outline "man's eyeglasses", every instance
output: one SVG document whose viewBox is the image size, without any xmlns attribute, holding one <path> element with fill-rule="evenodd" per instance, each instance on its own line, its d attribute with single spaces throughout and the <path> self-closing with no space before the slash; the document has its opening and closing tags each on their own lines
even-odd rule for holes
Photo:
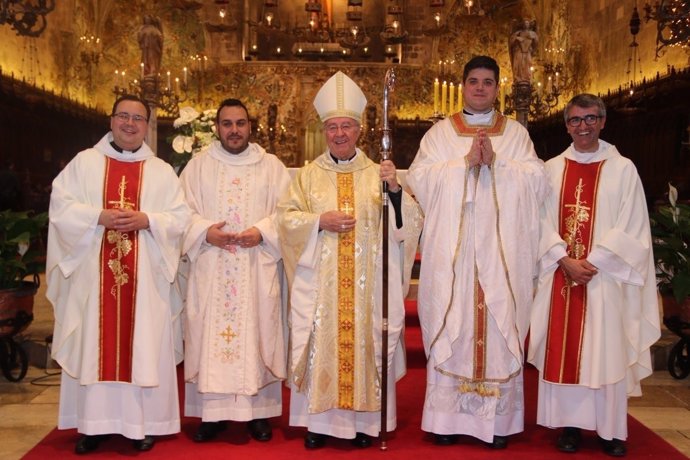
<svg viewBox="0 0 690 460">
<path fill-rule="evenodd" d="M 325 130 L 330 134 L 335 134 L 338 132 L 338 128 L 344 132 L 351 132 L 355 127 L 356 129 L 357 125 L 348 123 L 344 123 L 340 125 L 334 124 L 329 124 L 325 126 Z"/>
<path fill-rule="evenodd" d="M 147 118 L 141 115 L 135 114 L 133 115 L 126 112 L 120 112 L 112 115 L 115 118 L 124 123 L 128 122 L 131 119 L 133 122 L 138 123 L 146 122 Z"/>
<path fill-rule="evenodd" d="M 586 115 L 582 117 L 575 116 L 567 119 L 567 124 L 572 127 L 579 127 L 584 119 L 585 124 L 589 126 L 594 125 L 599 119 L 604 117 L 600 116 L 589 114 L 591 115 Z"/>
</svg>

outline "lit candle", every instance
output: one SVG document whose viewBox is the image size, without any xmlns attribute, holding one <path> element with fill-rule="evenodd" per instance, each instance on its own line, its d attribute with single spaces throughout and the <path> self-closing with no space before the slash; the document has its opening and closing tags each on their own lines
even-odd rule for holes
<svg viewBox="0 0 690 460">
<path fill-rule="evenodd" d="M 121 85 L 123 89 L 125 86 L 125 75 L 126 71 L 123 70 L 120 74 L 121 78 Z"/>
<path fill-rule="evenodd" d="M 180 83 L 179 77 L 176 77 L 175 80 L 176 85 L 175 86 L 175 92 L 178 93 L 180 92 L 180 88 L 179 81 Z"/>
<path fill-rule="evenodd" d="M 434 106 L 434 114 L 440 113 L 439 112 L 439 82 L 437 77 L 434 82 L 433 88 Z"/>
<path fill-rule="evenodd" d="M 119 71 L 116 69 L 114 73 L 115 73 L 114 80 L 114 84 L 116 88 L 118 85 L 118 81 Z"/>
<path fill-rule="evenodd" d="M 441 91 L 441 113 L 445 113 L 446 108 L 447 94 L 447 82 L 443 80 Z"/>
<path fill-rule="evenodd" d="M 499 97 L 500 108 L 500 112 L 503 113 L 505 112 L 505 100 L 506 96 L 505 91 L 505 84 L 503 81 L 501 84 L 501 89 Z"/>
<path fill-rule="evenodd" d="M 460 84 L 458 86 L 458 104 L 457 108 L 459 112 L 460 111 L 463 109 L 463 96 L 462 92 L 463 90 L 463 86 L 464 85 Z"/>
<path fill-rule="evenodd" d="M 187 75 L 188 70 L 187 67 L 184 67 L 183 70 L 183 81 L 185 86 L 186 86 L 188 81 L 187 78 L 188 78 Z"/>
<path fill-rule="evenodd" d="M 455 87 L 453 82 L 451 82 L 449 86 L 449 114 L 451 114 L 452 115 L 455 111 Z"/>
<path fill-rule="evenodd" d="M 143 80 L 145 75 L 144 72 L 144 63 L 142 63 L 144 62 L 140 63 L 141 75 L 141 79 Z"/>
<path fill-rule="evenodd" d="M 167 71 L 167 89 L 169 90 L 171 87 L 171 72 L 169 71 Z"/>
</svg>

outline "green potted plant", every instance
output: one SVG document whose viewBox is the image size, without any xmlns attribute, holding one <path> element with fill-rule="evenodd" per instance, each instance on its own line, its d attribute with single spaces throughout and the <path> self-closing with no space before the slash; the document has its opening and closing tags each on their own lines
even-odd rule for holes
<svg viewBox="0 0 690 460">
<path fill-rule="evenodd" d="M 36 214 L 30 211 L 19 211 L 5 210 L 0 212 L 0 335 L 15 334 L 28 325 L 33 317 L 33 297 L 39 287 L 38 274 L 45 270 L 45 262 L 46 248 L 44 242 L 48 219 L 48 213 L 40 213 Z M 26 276 L 33 275 L 33 281 L 25 281 Z M 17 324 L 21 322 L 26 324 Z"/>
<path fill-rule="evenodd" d="M 690 320 L 690 312 L 684 314 L 681 306 L 686 305 L 690 306 L 690 241 L 690 205 L 678 202 L 678 193 L 676 188 L 669 184 L 668 203 L 658 206 L 650 215 L 654 257 L 659 290 L 664 300 L 664 316 L 670 316 L 677 315 L 686 321 Z"/>
</svg>

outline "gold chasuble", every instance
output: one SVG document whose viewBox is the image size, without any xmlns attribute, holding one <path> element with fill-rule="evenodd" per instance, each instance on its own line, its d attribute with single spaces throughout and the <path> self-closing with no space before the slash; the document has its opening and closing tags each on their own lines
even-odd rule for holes
<svg viewBox="0 0 690 460">
<path fill-rule="evenodd" d="M 99 381 L 132 382 L 132 359 L 134 327 L 138 246 L 137 241 L 138 231 L 122 232 L 108 228 L 102 241 L 100 269 L 100 338 Z M 116 209 L 139 210 L 142 175 L 144 162 L 122 162 L 107 157 L 104 185 L 103 204 L 104 209 Z"/>
<path fill-rule="evenodd" d="M 547 335 L 544 380 L 549 382 L 563 384 L 579 384 L 582 341 L 584 333 L 587 299 L 585 285 L 576 285 L 570 280 L 562 269 L 558 268 L 554 275 Z M 590 252 L 594 223 L 598 183 L 604 161 L 584 165 L 566 158 L 561 188 L 559 211 L 559 233 L 567 245 L 567 256 L 576 259 L 585 259 Z"/>
<path fill-rule="evenodd" d="M 301 287 L 295 292 L 291 292 L 291 335 L 290 378 L 297 390 L 309 397 L 309 413 L 318 413 L 333 409 L 360 411 L 380 411 L 380 381 L 375 344 L 381 333 L 375 328 L 375 315 L 380 315 L 377 305 L 376 284 L 381 269 L 377 262 L 381 255 L 381 183 L 378 166 L 360 152 L 351 163 L 336 165 L 328 154 L 322 155 L 300 170 L 281 205 L 287 212 L 279 211 L 281 241 L 287 276 L 290 283 Z M 322 230 L 315 236 L 313 230 L 321 214 L 334 209 L 355 216 L 356 224 L 352 231 L 341 233 Z M 301 286 L 308 279 L 308 294 Z M 305 250 L 310 256 L 304 260 Z M 295 274 L 297 268 L 305 271 Z M 305 249 L 314 243 L 313 249 Z"/>
<path fill-rule="evenodd" d="M 338 408 L 351 410 L 354 406 L 354 369 L 355 320 L 354 313 L 355 297 L 354 293 L 355 277 L 355 256 L 354 252 L 355 244 L 354 231 L 338 234 L 338 372 Z M 337 174 L 338 209 L 349 215 L 354 215 L 354 198 L 353 177 L 352 173 Z"/>
</svg>

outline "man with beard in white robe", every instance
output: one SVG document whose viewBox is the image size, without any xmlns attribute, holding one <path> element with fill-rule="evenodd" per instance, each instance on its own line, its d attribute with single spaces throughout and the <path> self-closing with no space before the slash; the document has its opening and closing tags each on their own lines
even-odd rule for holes
<svg viewBox="0 0 690 460">
<path fill-rule="evenodd" d="M 92 148 L 80 152 L 54 180 L 51 194 L 47 262 L 47 297 L 53 305 L 55 316 L 52 355 L 62 368 L 58 429 L 76 428 L 82 434 L 74 450 L 80 455 L 93 450 L 110 434 L 117 433 L 134 440 L 137 450 L 150 450 L 154 444 L 153 436 L 177 433 L 180 429 L 179 406 L 175 365 L 182 352 L 180 328 L 173 328 L 180 311 L 173 311 L 171 292 L 180 257 L 181 239 L 190 217 L 178 179 L 170 165 L 157 158 L 145 142 L 150 108 L 136 96 L 123 96 L 115 102 L 111 117 L 111 131 Z"/>
<path fill-rule="evenodd" d="M 422 258 L 418 294 L 418 308 L 425 349 L 428 357 L 426 397 L 423 410 L 422 429 L 435 434 L 435 443 L 441 445 L 455 444 L 458 434 L 470 435 L 483 441 L 491 448 L 500 449 L 507 447 L 508 436 L 524 429 L 523 350 L 528 327 L 536 262 L 538 231 L 538 211 L 548 186 L 542 163 L 536 155 L 525 127 L 493 110 L 498 91 L 499 67 L 491 57 L 479 56 L 468 61 L 463 70 L 463 111 L 438 122 L 423 137 L 416 157 L 408 171 L 407 182 L 426 215 L 421 245 Z"/>
<path fill-rule="evenodd" d="M 197 442 L 212 440 L 227 425 L 226 421 L 247 421 L 250 435 L 259 442 L 271 440 L 272 430 L 267 418 L 280 416 L 282 411 L 281 380 L 285 379 L 286 369 L 281 288 L 280 250 L 273 220 L 276 205 L 291 180 L 286 168 L 280 160 L 249 140 L 251 127 L 246 107 L 238 99 L 225 99 L 216 113 L 216 132 L 219 139 L 187 164 L 180 177 L 187 201 L 193 212 L 192 223 L 185 236 L 183 250 L 190 262 L 185 311 L 185 416 L 201 417 L 202 422 L 193 439 Z"/>
<path fill-rule="evenodd" d="M 529 359 L 540 371 L 537 423 L 549 427 L 565 427 L 557 442 L 559 451 L 571 453 L 579 449 L 582 429 L 595 430 L 606 454 L 613 456 L 625 456 L 627 432 L 627 396 L 641 396 L 640 380 L 652 373 L 650 347 L 660 336 L 659 312 L 647 206 L 641 182 L 633 163 L 618 152 L 614 146 L 598 138 L 606 122 L 606 108 L 600 97 L 582 93 L 571 100 L 564 111 L 565 123 L 573 142 L 564 152 L 546 163 L 553 191 L 542 208 L 539 260 L 540 277 L 532 314 Z"/>
<path fill-rule="evenodd" d="M 404 297 L 421 227 L 421 215 L 418 205 L 398 184 L 394 162 L 386 159 L 377 165 L 355 146 L 361 131 L 361 115 L 366 105 L 366 98 L 355 82 L 341 72 L 336 72 L 316 94 L 314 105 L 324 125 L 328 150 L 311 163 L 300 169 L 291 183 L 287 197 L 279 203 L 278 225 L 290 290 L 290 344 L 289 381 L 291 390 L 290 425 L 306 427 L 305 448 L 312 449 L 323 447 L 328 436 L 352 440 L 354 446 L 366 449 L 381 430 L 381 391 L 388 391 L 386 424 L 389 431 L 396 427 L 395 383 L 405 372 L 403 351 Z M 389 290 L 388 349 L 382 352 L 382 225 L 389 225 Z M 382 222 L 382 181 L 388 182 L 391 209 L 388 222 Z M 381 389 L 382 359 L 388 359 L 388 388 Z"/>
</svg>

